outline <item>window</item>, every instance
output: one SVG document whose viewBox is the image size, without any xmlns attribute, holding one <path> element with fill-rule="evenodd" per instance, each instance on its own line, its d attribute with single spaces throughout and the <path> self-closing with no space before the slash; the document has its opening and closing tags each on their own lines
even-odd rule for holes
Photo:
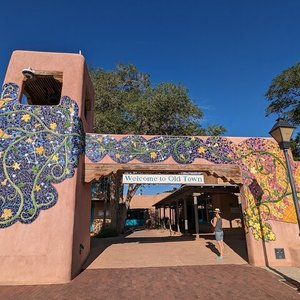
<svg viewBox="0 0 300 300">
<path fill-rule="evenodd" d="M 53 72 L 39 71 L 35 71 L 33 78 L 24 78 L 22 94 L 21 101 L 22 104 L 37 105 L 58 105 L 60 102 L 63 80 L 63 76 L 62 72 Z"/>
<path fill-rule="evenodd" d="M 205 198 L 198 200 L 198 209 L 199 223 L 202 224 L 209 224 L 211 220 L 213 217 L 212 199 L 211 195 L 207 194 L 204 195 Z"/>
</svg>

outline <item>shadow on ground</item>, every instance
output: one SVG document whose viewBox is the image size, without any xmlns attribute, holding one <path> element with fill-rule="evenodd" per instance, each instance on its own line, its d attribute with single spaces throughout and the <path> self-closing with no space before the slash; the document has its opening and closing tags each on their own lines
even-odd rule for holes
<svg viewBox="0 0 300 300">
<path fill-rule="evenodd" d="M 87 260 L 83 266 L 83 270 L 87 268 L 95 259 L 109 247 L 114 244 L 135 243 L 160 243 L 181 242 L 192 241 L 196 239 L 195 235 L 175 235 L 169 236 L 155 237 L 131 236 L 132 232 L 128 233 L 128 234 L 116 237 L 106 238 L 91 238 L 91 249 L 90 254 Z M 239 235 L 230 235 L 225 233 L 224 241 L 226 245 L 232 249 L 238 255 L 246 261 L 248 261 L 248 257 L 245 239 Z M 213 233 L 207 233 L 203 234 L 200 234 L 200 238 L 206 242 L 206 247 L 210 249 L 214 254 L 219 255 L 219 252 L 214 243 L 215 237 Z"/>
<path fill-rule="evenodd" d="M 294 288 L 298 291 L 299 294 L 300 292 L 300 283 L 294 279 L 284 274 L 275 268 L 273 268 L 270 266 L 267 267 L 276 274 L 280 276 L 280 277 L 284 279 L 281 281 L 284 281 L 289 285 Z"/>
<path fill-rule="evenodd" d="M 84 264 L 82 268 L 83 270 L 87 268 L 97 257 L 109 247 L 114 244 L 135 243 L 149 243 L 180 242 L 191 241 L 195 240 L 195 236 L 191 235 L 174 236 L 154 237 L 130 237 L 132 232 L 125 235 L 109 238 L 99 238 L 91 237 L 91 247 L 90 254 L 87 260 Z"/>
<path fill-rule="evenodd" d="M 244 235 L 238 234 L 233 234 L 228 231 L 227 232 L 225 228 L 224 233 L 224 238 L 225 248 L 226 246 L 230 248 L 238 255 L 246 261 L 248 262 L 248 255 L 246 241 Z M 206 233 L 204 234 L 200 234 L 200 238 L 203 238 L 206 242 L 206 247 L 210 249 L 211 251 L 217 255 L 219 255 L 219 252 L 216 246 L 210 241 L 215 241 L 215 235 L 212 233 L 208 234 Z"/>
<path fill-rule="evenodd" d="M 212 252 L 218 256 L 220 255 L 220 253 L 216 247 L 212 242 L 206 242 L 206 247 L 210 249 Z"/>
</svg>

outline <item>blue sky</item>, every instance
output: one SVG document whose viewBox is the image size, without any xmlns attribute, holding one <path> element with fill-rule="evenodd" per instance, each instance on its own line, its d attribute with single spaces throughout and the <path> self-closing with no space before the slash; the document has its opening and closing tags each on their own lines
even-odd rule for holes
<svg viewBox="0 0 300 300">
<path fill-rule="evenodd" d="M 54 0 L 48 1 L 32 0 L 24 1 L 2 1 L 0 24 L 2 40 L 0 46 L 0 77 L 3 82 L 6 68 L 12 51 L 16 49 L 64 52 L 77 52 L 81 50 L 89 65 L 110 70 L 118 63 L 134 63 L 141 71 L 149 73 L 154 83 L 163 82 L 181 83 L 188 88 L 192 100 L 202 108 L 205 114 L 202 125 L 221 124 L 228 129 L 227 136 L 268 136 L 268 132 L 275 122 L 276 116 L 265 118 L 265 109 L 267 105 L 264 95 L 272 79 L 283 70 L 300 61 L 300 1 L 255 0 L 251 1 L 233 0 L 213 0 L 209 1 L 199 0 L 143 0 L 114 0 L 106 1 L 94 0 L 78 1 Z"/>
</svg>

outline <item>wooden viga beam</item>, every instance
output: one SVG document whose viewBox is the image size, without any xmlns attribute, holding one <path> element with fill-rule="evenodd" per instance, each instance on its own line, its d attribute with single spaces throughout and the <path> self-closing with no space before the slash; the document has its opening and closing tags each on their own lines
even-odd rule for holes
<svg viewBox="0 0 300 300">
<path fill-rule="evenodd" d="M 207 171 L 206 174 L 209 175 L 214 176 L 214 177 L 222 179 L 225 182 L 227 182 L 231 184 L 241 184 L 241 179 L 236 176 L 232 176 L 225 174 L 221 171 L 217 172 L 211 172 Z"/>
<path fill-rule="evenodd" d="M 108 176 L 113 173 L 135 172 L 148 173 L 165 173 L 172 172 L 170 173 L 187 172 L 204 172 L 210 175 L 220 178 L 226 182 L 233 184 L 242 184 L 241 174 L 239 166 L 235 165 L 230 165 L 222 164 L 218 165 L 206 164 L 190 164 L 186 165 L 176 164 L 168 164 L 146 163 L 136 163 L 119 164 L 113 163 L 109 164 L 93 163 L 86 163 L 85 166 L 84 178 L 84 182 L 88 183 L 90 182 L 99 180 L 102 176 Z"/>
</svg>

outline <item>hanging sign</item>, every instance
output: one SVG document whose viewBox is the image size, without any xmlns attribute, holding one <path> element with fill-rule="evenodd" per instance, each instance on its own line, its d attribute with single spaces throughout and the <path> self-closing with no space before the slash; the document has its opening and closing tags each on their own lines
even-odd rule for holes
<svg viewBox="0 0 300 300">
<path fill-rule="evenodd" d="M 127 183 L 127 184 L 131 183 L 140 184 L 203 184 L 204 182 L 204 176 L 200 174 L 191 175 L 191 174 L 186 175 L 184 174 L 179 174 L 181 175 L 175 174 L 123 174 L 123 183 Z"/>
</svg>

